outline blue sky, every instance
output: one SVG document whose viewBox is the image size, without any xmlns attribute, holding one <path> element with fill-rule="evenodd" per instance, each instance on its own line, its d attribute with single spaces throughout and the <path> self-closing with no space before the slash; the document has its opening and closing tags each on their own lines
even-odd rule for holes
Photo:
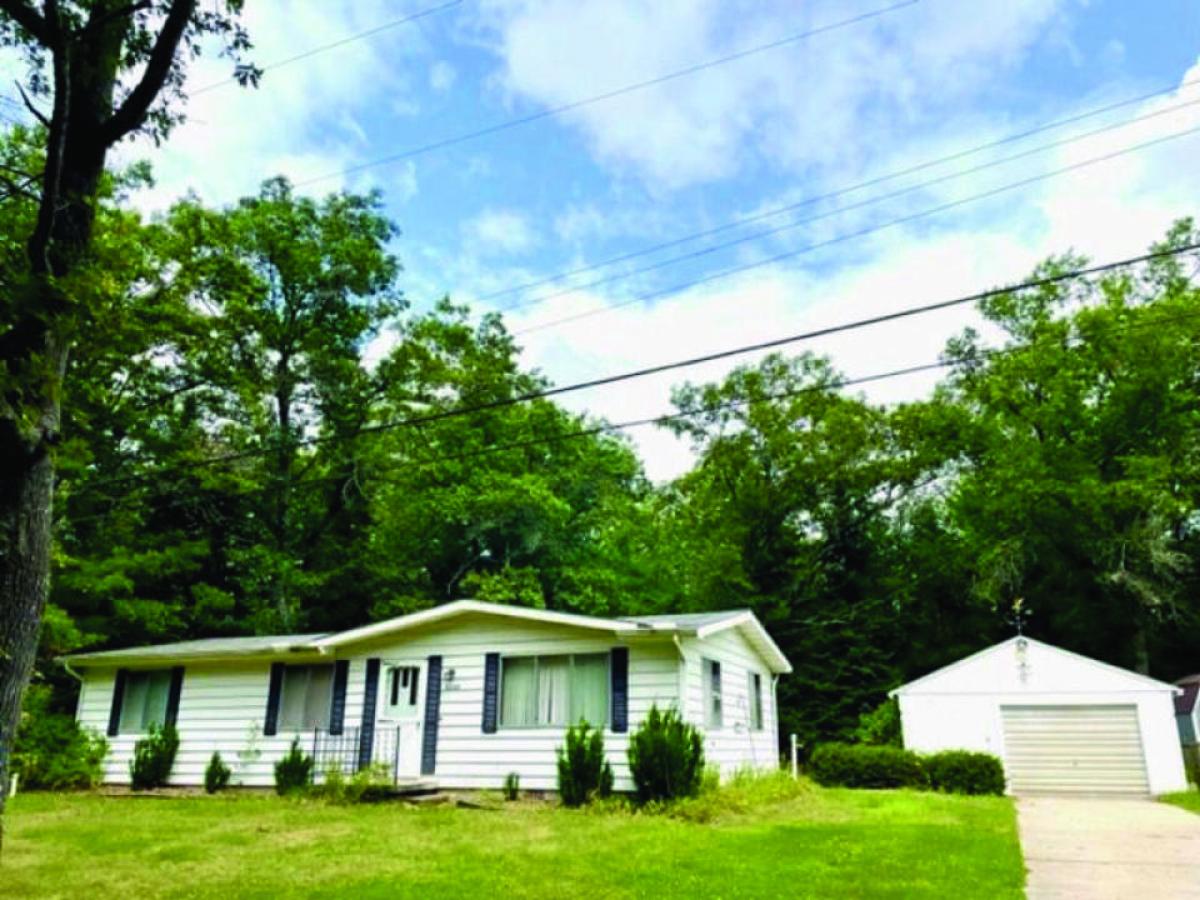
<svg viewBox="0 0 1200 900">
<path fill-rule="evenodd" d="M 379 187 L 403 233 L 395 249 L 406 265 L 404 288 L 417 309 L 445 294 L 483 310 L 535 300 L 537 291 L 479 300 L 504 289 L 848 186 L 1084 110 L 1200 78 L 1200 4 L 1178 0 L 921 0 L 859 23 L 522 127 L 308 185 L 306 191 Z M 723 232 L 725 240 L 818 214 L 823 218 L 693 260 L 627 278 L 621 266 L 588 273 L 615 279 L 520 308 L 507 317 L 515 332 L 584 313 L 580 320 L 521 334 L 527 364 L 564 383 L 951 296 L 1023 276 L 1038 259 L 1073 246 L 1102 260 L 1136 253 L 1200 198 L 1200 136 L 1195 135 L 848 241 L 839 237 L 1199 124 L 1200 105 L 871 205 L 871 197 L 1200 97 L 1198 86 L 784 216 Z M 160 183 L 142 202 L 154 210 L 190 188 L 214 203 L 230 202 L 279 172 L 301 182 L 890 6 L 895 0 L 824 0 L 784 3 L 605 0 L 467 0 L 452 8 L 267 73 L 257 92 L 226 86 L 195 97 L 191 121 L 151 155 Z M 257 61 L 264 65 L 440 3 L 436 0 L 323 2 L 248 3 Z M 964 311 L 813 345 L 852 376 L 934 360 L 948 336 L 972 320 Z M 676 375 L 573 396 L 571 406 L 618 420 L 666 412 Z M 666 433 L 643 428 L 633 435 L 653 477 L 668 478 L 687 467 L 690 451 Z M 638 297 L 788 251 L 796 256 L 640 303 Z M 917 378 L 883 383 L 869 395 L 883 403 L 922 395 L 933 381 Z M 228 74 L 219 62 L 197 63 L 193 84 L 208 84 Z M 637 260 L 643 266 L 707 245 L 703 240 Z M 729 365 L 696 369 L 693 379 L 719 378 Z M 838 242 L 810 253 L 802 248 L 831 239 Z"/>
</svg>

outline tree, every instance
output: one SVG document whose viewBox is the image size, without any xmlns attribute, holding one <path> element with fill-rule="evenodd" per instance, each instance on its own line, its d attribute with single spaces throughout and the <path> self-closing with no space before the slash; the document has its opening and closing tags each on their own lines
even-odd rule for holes
<svg viewBox="0 0 1200 900">
<path fill-rule="evenodd" d="M 179 119 L 184 74 L 179 52 L 199 52 L 198 39 L 211 33 L 224 37 L 226 51 L 236 56 L 250 46 L 245 32 L 236 24 L 243 0 L 229 0 L 212 10 L 200 10 L 195 0 L 45 0 L 40 12 L 24 0 L 0 0 L 0 45 L 19 48 L 29 64 L 26 103 L 45 128 L 41 171 L 22 173 L 36 199 L 37 211 L 28 236 L 24 276 L 7 291 L 0 309 L 0 467 L 7 475 L 0 487 L 0 786 L 7 783 L 8 757 L 19 714 L 20 698 L 31 671 L 48 587 L 55 443 L 59 442 L 61 401 L 72 341 L 86 319 L 94 270 L 90 254 L 96 225 L 96 204 L 110 149 L 123 138 L 142 132 L 161 139 Z M 257 70 L 239 65 L 242 80 L 255 80 Z M 50 103 L 45 113 L 36 106 L 39 99 Z M 0 817 L 7 792 L 0 790 Z"/>
</svg>

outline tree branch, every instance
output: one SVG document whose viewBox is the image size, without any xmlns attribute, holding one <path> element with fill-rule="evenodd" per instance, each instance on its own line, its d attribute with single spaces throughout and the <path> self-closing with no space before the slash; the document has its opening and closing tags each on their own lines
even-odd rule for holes
<svg viewBox="0 0 1200 900">
<path fill-rule="evenodd" d="M 49 48 L 52 43 L 52 33 L 48 23 L 38 12 L 23 0 L 0 0 L 0 12 L 5 13 L 14 20 L 43 46 Z"/>
<path fill-rule="evenodd" d="M 18 82 L 14 82 L 28 111 L 46 128 L 50 128 L 50 120 L 38 109 L 37 109 L 27 94 L 22 85 Z"/>
<path fill-rule="evenodd" d="M 91 17 L 84 29 L 85 32 L 98 31 L 109 22 L 119 18 L 123 18 L 152 7 L 152 0 L 140 0 L 102 15 Z"/>
<path fill-rule="evenodd" d="M 142 125 L 152 104 L 162 89 L 170 72 L 179 45 L 195 8 L 196 0 L 174 0 L 153 48 L 141 79 L 114 114 L 100 128 L 101 140 L 107 145 L 111 145 Z"/>
</svg>

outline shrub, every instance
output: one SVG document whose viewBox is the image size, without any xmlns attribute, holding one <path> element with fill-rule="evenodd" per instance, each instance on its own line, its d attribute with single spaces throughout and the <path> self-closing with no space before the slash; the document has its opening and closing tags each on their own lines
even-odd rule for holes
<svg viewBox="0 0 1200 900">
<path fill-rule="evenodd" d="M 179 739 L 175 726 L 168 724 L 161 726 L 151 725 L 146 736 L 135 743 L 133 757 L 130 763 L 131 785 L 134 790 L 150 789 L 167 785 L 171 771 L 179 745 Z"/>
<path fill-rule="evenodd" d="M 205 771 L 204 782 L 206 793 L 213 794 L 228 786 L 232 774 L 231 770 L 223 761 L 219 752 L 214 752 Z"/>
<path fill-rule="evenodd" d="M 519 784 L 520 780 L 519 773 L 514 771 L 508 773 L 505 777 L 503 785 L 503 795 L 506 801 L 514 801 L 518 799 L 520 790 Z"/>
<path fill-rule="evenodd" d="M 760 814 L 766 808 L 796 800 L 812 792 L 811 783 L 804 779 L 796 779 L 786 772 L 740 771 L 722 785 L 718 779 L 706 777 L 697 795 L 666 804 L 652 803 L 641 808 L 646 811 L 663 813 L 671 817 L 699 823 L 705 823 L 731 816 Z"/>
<path fill-rule="evenodd" d="M 565 745 L 556 749 L 558 790 L 563 804 L 569 807 L 581 806 L 596 797 L 603 798 L 612 794 L 613 776 L 611 765 L 606 761 L 602 731 L 593 728 L 583 719 L 578 725 L 569 727 L 565 736 Z"/>
<path fill-rule="evenodd" d="M 894 698 L 887 698 L 870 712 L 861 714 L 853 736 L 857 742 L 870 745 L 902 747 L 902 728 L 898 701 Z"/>
<path fill-rule="evenodd" d="M 326 769 L 321 785 L 312 788 L 313 794 L 335 803 L 363 803 L 376 802 L 388 798 L 394 790 L 391 771 L 386 764 L 377 763 L 355 772 L 348 780 L 340 767 L 335 762 Z"/>
<path fill-rule="evenodd" d="M 913 752 L 889 746 L 834 744 L 820 745 L 814 752 L 809 763 L 809 769 L 813 778 L 821 785 L 861 788 L 888 788 L 903 787 L 924 788 L 928 786 L 928 778 L 920 757 Z"/>
<path fill-rule="evenodd" d="M 275 763 L 274 769 L 275 777 L 275 790 L 280 796 L 305 790 L 312 784 L 314 760 L 300 749 L 298 738 L 294 738 L 288 753 Z"/>
<path fill-rule="evenodd" d="M 953 750 L 940 752 L 924 757 L 922 761 L 933 789 L 958 794 L 988 794 L 1003 795 L 1005 788 L 1005 776 L 1001 759 L 988 753 Z"/>
<path fill-rule="evenodd" d="M 661 801 L 693 796 L 699 791 L 704 770 L 704 757 L 703 740 L 697 728 L 683 720 L 675 709 L 659 712 L 657 706 L 652 706 L 647 716 L 629 739 L 628 759 L 639 802 Z"/>
<path fill-rule="evenodd" d="M 36 686 L 28 689 L 24 699 L 24 709 L 12 751 L 12 771 L 19 776 L 21 786 L 26 789 L 64 790 L 93 788 L 102 781 L 104 761 L 109 751 L 108 742 L 99 734 L 78 724 L 72 716 L 50 712 L 50 691 L 44 687 Z"/>
</svg>

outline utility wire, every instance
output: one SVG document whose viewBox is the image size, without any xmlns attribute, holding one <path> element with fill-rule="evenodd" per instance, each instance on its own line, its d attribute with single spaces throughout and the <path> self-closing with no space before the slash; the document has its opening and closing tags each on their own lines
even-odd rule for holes
<svg viewBox="0 0 1200 900">
<path fill-rule="evenodd" d="M 541 304 L 556 298 L 629 278 L 683 262 L 701 258 L 730 248 L 769 237 L 848 212 L 868 207 L 973 175 L 1025 158 L 1069 145 L 1195 106 L 1200 104 L 1200 97 L 1121 122 L 1113 123 L 1076 135 L 1058 140 L 941 176 L 788 222 L 645 265 L 560 289 L 523 302 L 511 304 L 500 308 L 502 313 Z"/>
<path fill-rule="evenodd" d="M 965 365 L 1030 350 L 1046 344 L 1061 344 L 1061 336 L 1050 336 L 1028 342 L 999 348 L 980 348 L 977 352 L 951 357 L 943 356 L 934 362 L 919 364 L 851 378 L 843 377 L 755 397 L 742 397 L 663 414 L 615 423 L 602 423 L 591 427 L 501 444 L 494 444 L 473 450 L 406 461 L 401 468 L 422 468 L 448 462 L 459 462 L 499 453 L 551 445 L 648 426 L 661 426 L 673 421 L 778 400 L 872 383 Z M 355 467 L 334 475 L 307 479 L 290 484 L 292 490 L 355 480 L 360 476 L 378 481 L 396 483 L 384 476 L 360 473 Z M 1145 321 L 1104 329 L 1107 334 L 1123 334 L 1168 323 L 1200 318 L 1200 312 L 1150 317 Z M 133 498 L 114 498 L 112 506 L 103 513 L 69 518 L 73 524 L 105 518 Z M 278 485 L 266 485 L 250 490 L 222 494 L 221 498 L 253 496 L 276 489 Z M 191 501 L 194 507 L 200 498 L 174 494 L 159 506 L 169 508 Z M 1093 336 L 1078 335 L 1066 345 L 1070 350 L 1085 345 Z"/>
<path fill-rule="evenodd" d="M 1003 137 L 825 193 L 807 197 L 799 201 L 741 218 L 704 230 L 683 235 L 666 241 L 627 252 L 521 284 L 479 295 L 476 300 L 489 301 L 542 286 L 561 282 L 578 275 L 627 261 L 784 214 L 817 203 L 923 171 L 1042 133 L 1176 92 L 1200 83 L 1198 78 L 1162 89 L 1089 110 L 1069 117 L 1050 121 Z"/>
<path fill-rule="evenodd" d="M 371 160 L 342 170 L 294 182 L 296 188 L 354 174 L 378 166 L 411 158 L 436 150 L 465 143 L 483 137 L 552 117 L 596 103 L 612 99 L 762 53 L 800 42 L 809 38 L 874 19 L 896 11 L 916 5 L 920 0 L 903 1 L 852 17 L 696 64 L 649 79 L 529 114 L 500 122 L 483 128 L 441 139 Z"/>
<path fill-rule="evenodd" d="M 681 292 L 690 288 L 787 260 L 824 248 L 916 221 L 975 202 L 997 196 L 1065 174 L 1073 172 L 1200 132 L 1200 125 L 1095 157 L 911 214 L 758 260 L 728 268 L 666 288 L 635 296 L 612 304 L 539 323 L 513 332 L 514 336 L 532 333 L 603 314 L 634 304 Z"/>
<path fill-rule="evenodd" d="M 463 0 L 452 0 L 437 6 L 430 7 L 357 33 L 324 45 L 317 46 L 299 54 L 276 61 L 261 67 L 261 72 L 278 69 L 386 31 L 401 25 L 451 9 L 462 4 Z M 204 86 L 190 92 L 190 96 L 196 96 L 238 82 L 237 77 L 231 77 Z"/>
<path fill-rule="evenodd" d="M 565 385 L 551 387 L 485 403 L 456 407 L 422 415 L 387 421 L 364 427 L 357 433 L 366 434 L 422 425 L 499 409 L 703 364 L 798 343 L 969 304 L 1010 293 L 1046 287 L 1147 262 L 1175 257 L 1200 249 L 1200 241 L 1172 249 L 1157 251 L 1024 281 L 1017 284 L 990 289 L 935 302 L 724 350 Z M 111 477 L 90 482 L 88 488 L 156 478 L 167 472 L 188 470 L 277 453 L 277 448 L 269 447 L 213 456 L 163 467 L 147 472 Z M 319 436 L 295 441 L 295 447 L 327 443 L 335 438 Z"/>
</svg>

